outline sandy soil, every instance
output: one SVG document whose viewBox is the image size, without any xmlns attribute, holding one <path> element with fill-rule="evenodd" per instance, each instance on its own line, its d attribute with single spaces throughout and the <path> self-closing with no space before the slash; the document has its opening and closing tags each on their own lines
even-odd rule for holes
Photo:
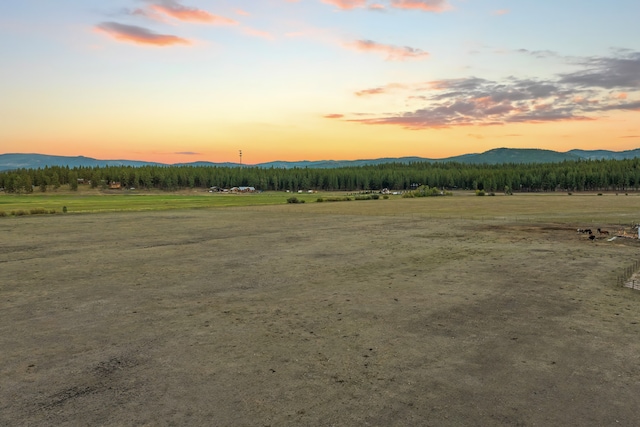
<svg viewBox="0 0 640 427">
<path fill-rule="evenodd" d="M 323 206 L 288 207 L 0 218 L 0 425 L 143 425 L 278 426 L 607 425 L 640 426 L 640 292 L 617 285 L 616 276 L 638 258 L 638 242 L 627 239 L 591 241 L 575 232 L 576 224 L 542 224 L 380 215 L 375 202 L 360 202 L 367 215 L 329 214 Z"/>
</svg>

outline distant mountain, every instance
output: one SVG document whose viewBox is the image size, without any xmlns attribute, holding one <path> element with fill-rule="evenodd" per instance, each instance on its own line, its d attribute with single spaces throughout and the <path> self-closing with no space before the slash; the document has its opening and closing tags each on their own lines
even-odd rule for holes
<svg viewBox="0 0 640 427">
<path fill-rule="evenodd" d="M 475 153 L 439 159 L 416 157 L 384 158 L 355 160 L 289 161 L 277 161 L 245 166 L 267 168 L 331 168 L 352 167 L 393 163 L 432 162 L 455 162 L 467 164 L 546 163 L 566 161 L 612 159 L 619 160 L 640 157 L 640 149 L 629 150 L 618 152 L 606 150 L 583 150 L 575 149 L 564 153 L 551 150 L 534 149 L 497 148 L 481 153 Z M 72 157 L 37 154 L 28 154 L 10 153 L 0 155 L 0 171 L 19 169 L 36 169 L 51 166 L 86 167 L 129 166 L 138 167 L 150 165 L 155 166 L 198 166 L 221 167 L 239 167 L 241 164 L 230 162 L 217 163 L 211 162 L 203 162 L 181 163 L 172 165 L 153 162 L 122 160 L 100 160 L 82 156 Z"/>
<path fill-rule="evenodd" d="M 94 167 L 117 166 L 131 166 L 138 167 L 146 165 L 160 165 L 158 163 L 124 160 L 99 160 L 92 158 L 81 156 L 72 157 L 66 156 L 59 156 L 36 154 L 18 154 L 10 153 L 10 154 L 0 154 L 0 171 L 18 169 L 22 168 L 27 169 L 34 169 L 43 168 L 47 166 L 59 166 L 63 167 L 67 166 L 71 168 L 78 167 Z"/>
<path fill-rule="evenodd" d="M 492 164 L 513 163 L 517 164 L 522 163 L 553 163 L 565 161 L 575 161 L 583 159 L 578 154 L 574 154 L 570 152 L 563 153 L 550 150 L 538 149 L 523 149 L 497 148 L 478 154 L 465 155 L 446 159 L 444 161 L 454 161 L 469 164 Z"/>
<path fill-rule="evenodd" d="M 612 159 L 619 160 L 640 157 L 640 149 L 629 150 L 625 151 L 617 152 L 606 150 L 583 150 L 575 149 L 568 152 L 568 153 L 576 155 L 584 159 L 592 160 L 607 159 Z"/>
</svg>

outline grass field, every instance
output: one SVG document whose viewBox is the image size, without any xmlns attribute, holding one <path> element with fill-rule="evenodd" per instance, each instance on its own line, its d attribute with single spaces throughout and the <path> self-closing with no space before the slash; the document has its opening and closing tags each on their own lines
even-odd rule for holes
<svg viewBox="0 0 640 427">
<path fill-rule="evenodd" d="M 150 211 L 174 209 L 186 209 L 239 206 L 281 204 L 286 202 L 288 197 L 297 196 L 300 200 L 315 201 L 318 196 L 311 194 L 294 194 L 283 192 L 273 192 L 250 194 L 214 194 L 203 191 L 163 192 L 110 191 L 86 190 L 79 193 L 64 191 L 59 194 L 47 193 L 40 193 L 13 195 L 0 193 L 0 210 L 8 213 L 19 210 L 29 211 L 36 208 L 55 211 L 61 213 L 66 205 L 68 213 L 85 213 L 131 211 Z"/>
<path fill-rule="evenodd" d="M 167 203 L 170 209 L 127 211 L 126 196 L 102 197 L 123 204 L 117 209 L 87 207 L 92 214 L 31 215 L 0 218 L 0 425 L 72 425 L 353 426 L 493 426 L 640 425 L 637 405 L 640 394 L 640 292 L 621 287 L 616 279 L 640 258 L 640 240 L 589 238 L 575 228 L 630 228 L 640 217 L 640 197 L 635 195 L 551 194 L 477 197 L 457 192 L 453 197 L 289 204 L 282 193 L 255 195 L 283 202 L 225 207 Z M 130 200 L 163 195 L 141 195 Z M 213 201 L 217 196 L 197 195 Z"/>
<path fill-rule="evenodd" d="M 475 197 L 472 192 L 456 192 L 453 197 L 441 197 L 429 198 L 428 215 L 449 218 L 487 219 L 500 217 L 512 220 L 557 220 L 565 222 L 615 222 L 624 225 L 640 221 L 640 194 L 609 193 L 604 195 L 592 193 L 522 193 L 511 196 Z M 58 194 L 50 193 L 35 193 L 27 195 L 13 195 L 0 193 L 0 210 L 8 215 L 13 211 L 22 210 L 28 212 L 32 209 L 40 208 L 61 213 L 66 206 L 68 213 L 88 213 L 187 209 L 260 206 L 267 205 L 286 205 L 288 198 L 295 197 L 308 203 L 315 203 L 319 197 L 344 196 L 348 193 L 305 193 L 267 192 L 251 194 L 226 194 L 210 193 L 200 190 L 188 190 L 176 192 L 103 191 L 86 189 L 79 192 L 62 191 Z M 359 204 L 376 203 L 376 209 L 372 212 L 397 215 L 425 213 L 422 204 L 403 199 L 399 196 L 392 196 L 387 200 L 382 199 L 369 201 L 325 202 L 318 212 L 370 212 L 369 208 L 361 210 Z M 288 210 L 305 209 L 303 204 L 288 206 Z M 392 203 L 401 202 L 401 207 Z M 358 203 L 353 205 L 344 203 Z"/>
</svg>

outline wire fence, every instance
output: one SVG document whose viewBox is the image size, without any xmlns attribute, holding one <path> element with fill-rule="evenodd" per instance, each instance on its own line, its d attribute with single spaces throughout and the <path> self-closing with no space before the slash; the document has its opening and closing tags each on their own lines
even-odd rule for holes
<svg viewBox="0 0 640 427">
<path fill-rule="evenodd" d="M 627 266 L 622 274 L 618 275 L 617 281 L 619 285 L 630 288 L 636 290 L 640 290 L 640 276 L 638 273 L 640 266 L 640 260 L 635 260 L 632 265 Z"/>
</svg>

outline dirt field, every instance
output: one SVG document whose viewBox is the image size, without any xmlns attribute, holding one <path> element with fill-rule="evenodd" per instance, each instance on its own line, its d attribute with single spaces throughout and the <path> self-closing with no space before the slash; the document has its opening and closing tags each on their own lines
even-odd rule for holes
<svg viewBox="0 0 640 427">
<path fill-rule="evenodd" d="M 465 198 L 355 202 L 140 213 L 33 216 L 0 219 L 0 425 L 74 425 L 345 426 L 640 425 L 640 292 L 616 285 L 617 276 L 640 256 L 640 243 L 631 239 L 590 241 L 575 229 L 584 226 L 616 227 L 613 199 L 622 203 L 629 216 L 640 198 L 579 199 L 549 197 L 536 211 L 518 196 L 511 198 Z M 504 203 L 504 207 L 482 210 L 477 204 Z M 569 199 L 574 207 L 563 210 Z"/>
</svg>

